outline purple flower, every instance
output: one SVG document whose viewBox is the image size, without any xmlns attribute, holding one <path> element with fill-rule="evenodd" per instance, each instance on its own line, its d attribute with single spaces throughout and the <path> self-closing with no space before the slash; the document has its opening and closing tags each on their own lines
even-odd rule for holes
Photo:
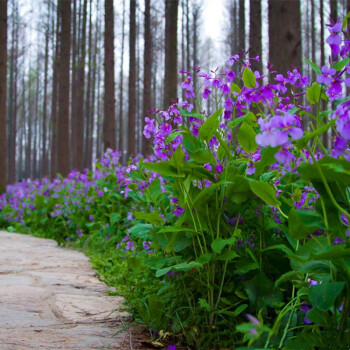
<svg viewBox="0 0 350 350">
<path fill-rule="evenodd" d="M 345 151 L 347 147 L 347 141 L 342 138 L 343 137 L 337 136 L 336 135 L 335 140 L 333 146 L 332 152 L 332 156 L 336 158 L 337 158 L 342 155 Z"/>
<path fill-rule="evenodd" d="M 333 242 L 333 245 L 337 245 L 340 244 L 345 243 L 345 240 L 344 239 L 340 237 L 336 237 Z"/>
<path fill-rule="evenodd" d="M 185 81 L 181 83 L 181 88 L 186 90 L 189 91 L 193 91 L 193 89 L 194 89 L 192 84 L 191 83 L 193 79 L 191 76 L 188 76 Z"/>
<path fill-rule="evenodd" d="M 319 84 L 330 85 L 332 82 L 332 76 L 336 74 L 336 69 L 334 68 L 328 68 L 327 66 L 323 66 L 321 69 L 322 75 L 317 76 L 317 81 Z"/>
<path fill-rule="evenodd" d="M 176 345 L 168 345 L 168 350 L 176 350 L 177 346 L 176 348 Z"/>
<path fill-rule="evenodd" d="M 145 121 L 146 122 L 143 133 L 146 138 L 150 138 L 151 137 L 151 133 L 153 133 L 157 130 L 156 129 L 154 125 L 155 119 L 151 119 L 147 117 L 146 116 Z"/>
<path fill-rule="evenodd" d="M 125 251 L 132 250 L 132 251 L 135 250 L 134 242 L 132 241 L 127 241 Z"/>
<path fill-rule="evenodd" d="M 318 285 L 318 282 L 309 278 L 308 278 L 307 282 L 308 280 L 310 287 L 313 286 Z"/>
<path fill-rule="evenodd" d="M 339 133 L 345 140 L 349 141 L 350 139 L 350 101 L 346 102 L 338 105 L 338 106 L 332 116 L 332 119 L 336 119 L 336 128 Z"/>
<path fill-rule="evenodd" d="M 337 23 L 332 26 L 329 26 L 328 30 L 330 33 L 331 34 L 327 37 L 326 41 L 330 46 L 332 50 L 333 55 L 335 58 L 338 54 L 340 49 L 339 48 L 340 44 L 342 43 L 342 39 L 340 35 L 339 34 L 342 30 L 342 25 L 341 25 L 339 20 L 338 19 Z"/>
<path fill-rule="evenodd" d="M 203 92 L 203 99 L 205 99 L 205 100 L 209 98 L 209 96 L 212 92 L 209 88 L 205 88 Z"/>
<path fill-rule="evenodd" d="M 260 321 L 255 317 L 250 314 L 247 314 L 246 316 L 249 320 L 250 322 L 256 325 L 259 325 L 260 323 Z"/>
<path fill-rule="evenodd" d="M 181 215 L 185 210 L 178 205 L 177 206 L 176 208 L 172 213 L 178 217 L 182 216 Z"/>
<path fill-rule="evenodd" d="M 219 164 L 215 165 L 216 172 L 218 173 L 222 173 L 223 171 L 223 165 Z"/>
<path fill-rule="evenodd" d="M 212 169 L 212 167 L 210 163 L 206 163 L 205 165 L 204 163 L 204 168 L 208 170 L 209 171 L 213 170 Z"/>
</svg>

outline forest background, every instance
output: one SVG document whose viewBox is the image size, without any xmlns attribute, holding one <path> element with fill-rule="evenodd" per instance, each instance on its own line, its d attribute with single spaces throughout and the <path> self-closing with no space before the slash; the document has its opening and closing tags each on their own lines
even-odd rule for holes
<svg viewBox="0 0 350 350">
<path fill-rule="evenodd" d="M 210 14 L 215 0 L 36 0 L 0 0 L 0 162 L 1 166 L 0 183 L 2 188 L 25 178 L 54 177 L 58 172 L 64 176 L 72 169 L 92 168 L 94 159 L 100 157 L 107 148 L 121 150 L 124 164 L 129 156 L 141 153 L 147 156 L 151 153 L 151 146 L 143 136 L 144 119 L 152 108 L 166 109 L 171 99 L 184 97 L 179 85 L 178 76 L 179 68 L 192 73 L 195 69 L 214 70 L 232 55 L 247 50 L 250 57 L 261 56 L 260 62 L 254 62 L 253 68 L 265 74 L 267 64 L 272 64 L 275 71 L 286 73 L 292 66 L 301 67 L 303 73 L 314 74 L 301 57 L 308 57 L 319 66 L 324 66 L 328 52 L 324 45 L 325 25 L 350 9 L 350 1 L 308 0 L 231 0 L 215 1 L 219 17 Z M 213 104 L 209 96 L 205 114 L 210 115 Z M 219 27 L 219 36 L 210 35 L 212 31 L 217 32 Z M 200 88 L 194 80 L 195 89 Z"/>
</svg>

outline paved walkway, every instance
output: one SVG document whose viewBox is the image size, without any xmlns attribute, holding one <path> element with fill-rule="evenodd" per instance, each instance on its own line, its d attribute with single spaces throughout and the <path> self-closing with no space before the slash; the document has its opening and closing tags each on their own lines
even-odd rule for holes
<svg viewBox="0 0 350 350">
<path fill-rule="evenodd" d="M 31 236 L 4 232 L 0 231 L 0 350 L 44 349 L 77 349 L 130 349 L 130 334 L 126 331 L 114 336 L 117 331 L 117 326 L 130 321 L 130 316 L 124 312 L 110 312 L 121 307 L 123 301 L 122 297 L 108 296 L 106 293 L 110 288 L 96 278 L 87 257 L 80 252 L 58 247 L 55 241 L 37 238 Z"/>
</svg>

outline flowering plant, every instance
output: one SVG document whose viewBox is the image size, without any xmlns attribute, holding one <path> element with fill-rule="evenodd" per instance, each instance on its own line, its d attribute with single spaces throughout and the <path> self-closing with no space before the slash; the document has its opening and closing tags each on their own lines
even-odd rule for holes
<svg viewBox="0 0 350 350">
<path fill-rule="evenodd" d="M 133 290 L 126 295 L 138 318 L 150 327 L 163 340 L 165 330 L 173 342 L 185 342 L 199 348 L 250 346 L 256 348 L 321 349 L 350 343 L 350 249 L 349 245 L 350 179 L 349 147 L 350 133 L 350 99 L 346 91 L 350 83 L 350 44 L 341 38 L 344 28 L 338 22 L 330 25 L 328 42 L 332 51 L 330 65 L 319 68 L 307 59 L 317 76 L 315 83 L 295 69 L 283 74 L 275 73 L 269 64 L 267 77 L 251 70 L 251 61 L 260 58 L 247 58 L 244 53 L 232 56 L 224 69 L 206 73 L 196 67 L 196 80 L 188 72 L 180 71 L 185 77 L 181 86 L 186 97 L 183 101 L 175 100 L 166 111 L 153 111 L 146 119 L 145 138 L 153 138 L 154 154 L 147 159 L 136 157 L 126 167 L 119 165 L 119 154 L 110 151 L 97 163 L 94 172 L 73 172 L 66 178 L 52 181 L 28 182 L 11 187 L 1 201 L 1 219 L 3 225 L 15 229 L 48 232 L 59 241 L 70 241 L 88 245 L 98 252 L 94 257 L 96 263 L 109 277 L 109 281 L 128 284 Z M 120 264 L 122 273 L 113 264 Z"/>
</svg>

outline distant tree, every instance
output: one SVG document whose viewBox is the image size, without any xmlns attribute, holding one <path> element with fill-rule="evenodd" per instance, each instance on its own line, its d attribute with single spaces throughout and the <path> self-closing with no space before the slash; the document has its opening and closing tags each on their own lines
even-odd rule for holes
<svg viewBox="0 0 350 350">
<path fill-rule="evenodd" d="M 269 0 L 268 6 L 269 16 L 269 62 L 273 64 L 274 70 L 284 74 L 294 66 L 301 66 L 301 31 L 300 0 L 287 0 L 281 1 Z"/>
<path fill-rule="evenodd" d="M 239 25 L 238 36 L 239 34 L 238 42 L 238 46 L 239 50 L 245 49 L 245 0 L 239 0 Z"/>
<path fill-rule="evenodd" d="M 177 33 L 178 11 L 178 0 L 165 0 L 165 18 L 166 22 L 165 27 L 165 65 L 164 69 L 165 73 L 164 78 L 164 103 L 163 101 L 164 108 L 167 108 L 172 98 L 177 98 L 177 77 L 178 73 L 177 68 Z"/>
<path fill-rule="evenodd" d="M 55 48 L 53 68 L 52 94 L 51 113 L 51 150 L 51 158 L 50 171 L 51 177 L 56 176 L 58 163 L 57 165 L 58 156 L 57 158 L 58 140 L 58 103 L 58 82 L 59 72 L 60 50 L 60 30 L 61 24 L 60 7 L 62 2 L 63 1 L 59 0 L 57 8 L 56 28 L 55 30 L 56 34 L 55 43 Z"/>
<path fill-rule="evenodd" d="M 262 73 L 262 36 L 261 1 L 259 0 L 250 0 L 250 9 L 249 42 L 249 57 L 253 58 L 257 56 L 261 57 L 259 61 L 252 60 L 251 62 L 253 71 L 257 70 Z"/>
<path fill-rule="evenodd" d="M 113 0 L 105 0 L 105 15 L 104 54 L 104 65 L 105 69 L 104 82 L 105 87 L 104 106 L 103 136 L 104 144 L 104 151 L 108 148 L 115 150 L 116 146 L 115 121 L 115 96 L 114 63 L 114 9 Z"/>
<path fill-rule="evenodd" d="M 151 25 L 150 0 L 145 0 L 144 26 L 144 73 L 143 88 L 144 86 L 143 95 L 143 108 L 141 133 L 143 132 L 144 124 L 144 119 L 152 106 L 151 86 L 152 76 L 152 38 Z M 149 139 L 143 138 L 142 147 L 142 155 L 146 156 L 150 155 L 152 150 L 151 143 Z"/>
<path fill-rule="evenodd" d="M 336 0 L 330 0 L 330 18 L 335 21 L 337 20 L 338 14 L 338 1 Z"/>
<path fill-rule="evenodd" d="M 136 0 L 130 0 L 130 15 L 129 38 L 129 79 L 128 102 L 128 138 L 127 157 L 136 155 L 135 125 L 136 115 Z"/>
<path fill-rule="evenodd" d="M 61 45 L 60 56 L 59 79 L 59 96 L 58 141 L 58 171 L 64 176 L 68 175 L 70 169 L 69 144 L 69 93 L 70 71 L 70 52 L 71 30 L 71 0 L 61 0 L 61 19 L 62 23 L 61 28 Z"/>
<path fill-rule="evenodd" d="M 119 151 L 123 152 L 124 150 L 124 142 L 125 138 L 124 127 L 123 115 L 124 93 L 124 84 L 123 86 L 124 78 L 124 73 L 123 75 L 124 70 L 123 65 L 124 67 L 124 61 L 125 27 L 125 0 L 123 0 L 122 5 L 123 10 L 122 11 L 122 27 L 121 46 L 121 50 L 119 78 L 119 113 L 118 118 L 119 122 L 118 124 L 119 128 L 118 139 L 118 145 Z"/>
<path fill-rule="evenodd" d="M 1 168 L 0 177 L 0 193 L 6 192 L 7 172 L 7 156 L 6 133 L 6 108 L 7 86 L 7 0 L 0 1 L 0 68 L 0 164 Z"/>
</svg>

